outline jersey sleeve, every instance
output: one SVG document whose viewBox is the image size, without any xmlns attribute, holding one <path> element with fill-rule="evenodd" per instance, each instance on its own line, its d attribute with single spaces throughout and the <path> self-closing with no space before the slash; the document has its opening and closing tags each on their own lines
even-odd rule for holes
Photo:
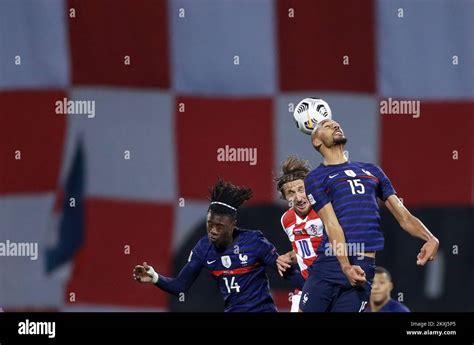
<svg viewBox="0 0 474 345">
<path fill-rule="evenodd" d="M 324 184 L 321 178 L 317 178 L 314 174 L 309 174 L 304 181 L 306 193 L 309 201 L 315 211 L 317 212 L 327 204 L 331 201 L 327 193 L 326 194 L 326 189 Z"/>
<path fill-rule="evenodd" d="M 260 257 L 265 264 L 267 266 L 276 270 L 277 268 L 276 261 L 279 255 L 274 245 L 269 242 L 263 235 L 259 230 L 258 235 L 258 246 L 260 249 Z M 292 267 L 284 273 L 283 279 L 290 281 L 292 288 L 297 288 L 302 289 L 304 282 L 300 271 L 296 267 Z"/>
<path fill-rule="evenodd" d="M 280 220 L 281 226 L 286 236 L 287 235 L 289 239 L 290 237 L 290 235 L 287 230 L 287 226 L 285 224 L 285 217 L 287 216 L 288 212 L 287 210 L 282 216 Z"/>
<path fill-rule="evenodd" d="M 287 213 L 286 211 L 282 216 L 280 220 L 280 221 L 282 228 L 285 232 L 286 234 L 286 228 L 284 223 L 284 219 Z"/>
<path fill-rule="evenodd" d="M 257 233 L 257 241 L 258 255 L 262 262 L 267 266 L 272 267 L 276 267 L 276 261 L 279 255 L 276 249 L 273 244 L 268 241 L 259 230 Z"/>
<path fill-rule="evenodd" d="M 198 276 L 203 266 L 203 259 L 201 254 L 199 250 L 199 242 L 191 252 L 189 256 L 188 261 L 184 267 L 181 270 L 176 278 L 168 277 L 159 274 L 159 279 L 155 285 L 161 289 L 169 293 L 174 295 L 178 295 L 183 292 L 186 292 L 191 286 Z"/>
<path fill-rule="evenodd" d="M 379 180 L 379 185 L 377 189 L 377 197 L 384 201 L 390 196 L 396 194 L 396 192 L 390 180 L 386 175 L 381 168 L 375 165 L 373 165 L 374 174 Z"/>
</svg>

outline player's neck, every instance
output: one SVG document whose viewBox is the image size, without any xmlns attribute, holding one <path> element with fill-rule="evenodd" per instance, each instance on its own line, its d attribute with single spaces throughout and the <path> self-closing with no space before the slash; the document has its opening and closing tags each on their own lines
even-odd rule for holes
<svg viewBox="0 0 474 345">
<path fill-rule="evenodd" d="M 311 208 L 307 211 L 303 213 L 299 212 L 296 208 L 293 208 L 294 211 L 296 215 L 297 216 L 302 220 L 304 221 L 307 217 L 311 211 Z"/>
<path fill-rule="evenodd" d="M 379 304 L 375 304 L 371 299 L 370 301 L 370 305 L 371 311 L 376 312 L 377 312 L 387 304 L 390 299 L 390 297 L 388 297 L 388 298 Z"/>
<path fill-rule="evenodd" d="M 234 240 L 235 228 L 229 236 L 223 239 L 221 243 L 217 246 L 216 247 L 220 250 L 224 250 L 231 245 L 234 241 Z"/>
<path fill-rule="evenodd" d="M 347 158 L 345 156 L 343 152 L 343 146 L 341 145 L 337 145 L 329 148 L 326 148 L 323 157 L 324 155 L 324 165 L 333 165 L 342 164 L 347 162 Z"/>
</svg>

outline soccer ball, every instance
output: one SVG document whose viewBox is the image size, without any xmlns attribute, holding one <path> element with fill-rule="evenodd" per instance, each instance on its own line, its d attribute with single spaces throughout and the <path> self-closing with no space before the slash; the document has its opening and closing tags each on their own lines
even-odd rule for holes
<svg viewBox="0 0 474 345">
<path fill-rule="evenodd" d="M 297 126 L 303 134 L 311 135 L 312 131 L 316 127 L 318 123 L 326 119 L 332 119 L 332 114 L 331 110 L 329 106 L 324 100 L 316 98 L 310 97 L 311 98 L 306 98 L 299 102 L 294 111 L 293 115 Z"/>
</svg>

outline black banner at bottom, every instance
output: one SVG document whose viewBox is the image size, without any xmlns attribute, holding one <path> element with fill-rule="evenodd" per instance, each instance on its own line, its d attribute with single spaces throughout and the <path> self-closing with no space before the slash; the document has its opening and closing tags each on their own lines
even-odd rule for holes
<svg viewBox="0 0 474 345">
<path fill-rule="evenodd" d="M 0 345 L 21 344 L 221 344 L 385 344 L 474 344 L 474 313 L 363 313 L 359 314 L 339 313 L 318 314 L 304 313 L 249 314 L 199 313 L 0 313 Z"/>
</svg>

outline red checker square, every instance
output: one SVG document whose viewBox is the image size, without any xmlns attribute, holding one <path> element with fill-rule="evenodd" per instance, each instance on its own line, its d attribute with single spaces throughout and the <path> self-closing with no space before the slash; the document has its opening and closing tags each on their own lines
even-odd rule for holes
<svg viewBox="0 0 474 345">
<path fill-rule="evenodd" d="M 316 1 L 312 0 L 278 0 L 278 36 L 280 89 L 284 91 L 305 90 L 331 90 L 369 92 L 375 92 L 375 64 L 374 3 L 370 0 L 361 1 L 331 0 Z M 347 65 L 343 64 L 345 55 L 349 58 Z"/>
<path fill-rule="evenodd" d="M 179 196 L 200 199 L 206 199 L 208 195 L 208 188 L 214 184 L 218 177 L 228 180 L 237 185 L 242 185 L 252 188 L 254 195 L 250 202 L 264 202 L 273 200 L 273 191 L 274 187 L 272 179 L 273 155 L 273 104 L 271 99 L 263 98 L 241 99 L 219 99 L 188 97 L 178 97 L 176 108 L 176 132 L 178 155 L 178 166 Z M 178 112 L 180 105 L 184 105 L 185 112 Z"/>
<path fill-rule="evenodd" d="M 68 0 L 69 9 L 75 9 L 75 19 L 68 16 L 69 22 L 72 68 L 72 79 L 74 84 L 111 85 L 145 87 L 158 87 L 165 88 L 169 87 L 169 78 L 167 8 L 166 0 L 96 0 L 92 1 Z M 126 56 L 131 58 L 127 65 Z"/>
<path fill-rule="evenodd" d="M 75 259 L 73 274 L 66 290 L 66 301 L 72 303 L 69 299 L 71 293 L 75 294 L 75 303 L 81 304 L 92 304 L 168 308 L 168 295 L 151 285 L 146 285 L 136 282 L 132 275 L 134 266 L 145 261 L 161 274 L 169 275 L 171 258 L 171 244 L 173 229 L 173 205 L 165 204 L 100 199 L 88 198 L 85 203 L 85 242 Z"/>
<path fill-rule="evenodd" d="M 420 102 L 420 118 L 415 118 L 411 115 L 383 114 L 381 124 L 382 166 L 398 193 L 404 200 L 405 204 L 417 206 L 444 206 L 469 205 L 473 203 L 473 181 L 474 153 L 473 144 L 474 120 L 472 115 L 474 110 L 474 103 L 450 102 Z"/>
<path fill-rule="evenodd" d="M 55 102 L 66 97 L 66 93 L 60 90 L 54 91 L 29 91 L 16 91 L 0 92 L 0 124 L 0 157 L 1 161 L 0 178 L 0 194 L 30 192 L 41 192 L 54 190 L 57 186 L 59 177 L 65 137 L 66 123 L 65 115 L 55 113 Z"/>
<path fill-rule="evenodd" d="M 283 289 L 276 289 L 271 291 L 271 294 L 277 308 L 279 312 L 289 312 L 291 309 L 292 303 L 290 300 L 290 293 L 293 293 L 289 290 Z"/>
</svg>

